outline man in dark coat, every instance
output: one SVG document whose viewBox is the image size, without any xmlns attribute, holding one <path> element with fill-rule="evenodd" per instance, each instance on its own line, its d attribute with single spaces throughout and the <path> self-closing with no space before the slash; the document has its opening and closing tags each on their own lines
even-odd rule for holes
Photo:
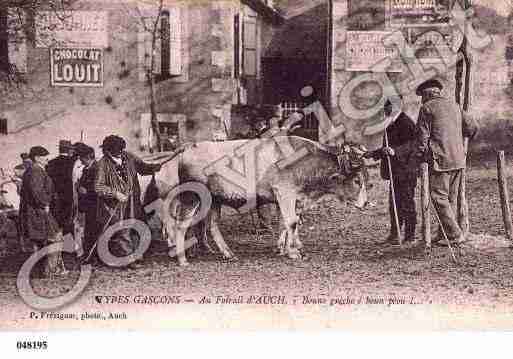
<svg viewBox="0 0 513 359">
<path fill-rule="evenodd" d="M 91 249 L 96 241 L 99 234 L 99 226 L 97 222 L 97 195 L 95 189 L 95 182 L 97 170 L 97 163 L 95 159 L 95 152 L 93 148 L 81 143 L 75 145 L 75 150 L 81 161 L 84 166 L 82 172 L 82 174 L 78 182 L 78 207 L 79 211 L 85 214 L 85 222 L 83 243 L 84 259 L 88 256 Z"/>
<path fill-rule="evenodd" d="M 416 132 L 413 120 L 402 111 L 394 117 L 393 121 L 386 130 L 386 134 L 388 137 L 388 149 L 386 146 L 385 134 L 383 140 L 383 148 L 379 149 L 368 154 L 366 156 L 381 160 L 381 177 L 385 180 L 390 180 L 390 172 L 388 166 L 387 155 L 395 155 L 390 157 L 397 212 L 400 227 L 404 226 L 404 241 L 413 241 L 415 237 L 417 218 L 415 199 L 415 190 L 417 182 L 417 168 L 416 164 L 412 159 L 409 152 L 402 150 L 414 141 Z M 387 241 L 394 244 L 399 243 L 399 237 L 401 232 L 401 228 L 397 228 L 395 217 L 395 210 L 392 197 L 392 191 L 389 192 L 389 208 L 391 228 Z M 384 108 L 385 116 L 389 118 L 392 114 L 392 103 L 387 99 Z"/>
<path fill-rule="evenodd" d="M 55 190 L 57 195 L 57 200 L 53 210 L 53 214 L 59 225 L 62 229 L 64 235 L 71 233 L 73 234 L 74 202 L 73 173 L 73 169 L 75 162 L 73 146 L 70 141 L 61 140 L 59 143 L 59 156 L 48 162 L 47 171 L 55 186 Z"/>
<path fill-rule="evenodd" d="M 95 190 L 98 196 L 98 207 L 97 218 L 101 231 L 105 231 L 110 226 L 122 220 L 131 218 L 145 221 L 146 217 L 140 200 L 141 194 L 140 185 L 137 175 L 151 175 L 160 170 L 161 166 L 158 164 L 148 164 L 129 152 L 125 151 L 126 143 L 122 137 L 112 135 L 105 138 L 102 145 L 104 156 L 98 162 L 95 183 Z M 127 255 L 134 250 L 136 245 L 129 231 L 125 231 L 122 235 L 118 244 Z"/>
<path fill-rule="evenodd" d="M 20 217 L 21 227 L 24 236 L 28 238 L 40 249 L 54 243 L 62 241 L 63 239 L 61 230 L 53 215 L 52 209 L 55 203 L 55 192 L 52 180 L 45 171 L 45 166 L 47 165 L 49 152 L 43 147 L 37 146 L 30 149 L 29 157 L 32 161 L 32 165 L 24 172 L 21 190 Z M 43 274 L 46 276 L 65 273 L 61 252 L 47 255 L 46 260 L 43 265 Z"/>
<path fill-rule="evenodd" d="M 465 239 L 456 215 L 459 209 L 461 192 L 462 176 L 462 171 L 466 166 L 466 156 L 464 142 L 465 137 L 471 139 L 476 135 L 478 128 L 474 120 L 462 111 L 456 103 L 442 96 L 443 85 L 437 79 L 431 79 L 420 85 L 416 90 L 416 94 L 422 97 L 422 104 L 417 125 L 418 137 L 418 145 L 417 150 L 420 156 L 424 156 L 428 161 L 430 169 L 430 188 L 431 196 L 445 232 L 449 240 L 455 244 L 462 243 Z M 438 240 L 444 237 L 439 234 Z"/>
</svg>

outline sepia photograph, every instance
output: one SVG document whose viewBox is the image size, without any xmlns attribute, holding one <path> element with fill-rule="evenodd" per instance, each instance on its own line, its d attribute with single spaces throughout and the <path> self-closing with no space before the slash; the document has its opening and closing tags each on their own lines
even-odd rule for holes
<svg viewBox="0 0 513 359">
<path fill-rule="evenodd" d="M 431 331 L 509 331 L 513 329 L 513 232 L 510 189 L 513 172 L 513 1 L 503 0 L 0 0 L 0 331 L 198 330 Z M 44 351 L 49 344 L 28 336 L 15 343 L 18 351 Z"/>
</svg>

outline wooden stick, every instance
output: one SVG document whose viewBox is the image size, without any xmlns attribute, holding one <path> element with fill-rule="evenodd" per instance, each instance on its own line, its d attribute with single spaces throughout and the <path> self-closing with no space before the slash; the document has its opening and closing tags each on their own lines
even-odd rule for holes
<svg viewBox="0 0 513 359">
<path fill-rule="evenodd" d="M 507 181 L 507 177 L 505 173 L 505 155 L 504 151 L 499 151 L 497 158 L 498 180 L 500 198 L 503 218 L 506 234 L 509 239 L 513 241 L 513 235 L 511 213 L 508 188 Z"/>
<path fill-rule="evenodd" d="M 431 226 L 430 209 L 429 176 L 428 163 L 421 163 L 421 195 L 422 217 L 422 238 L 425 243 L 427 248 L 431 248 L 432 243 L 431 236 Z"/>
<path fill-rule="evenodd" d="M 462 171 L 462 175 L 459 200 L 458 217 L 458 222 L 462 231 L 466 237 L 470 230 L 469 214 L 468 205 L 466 197 L 466 167 Z M 464 146 L 465 156 L 467 159 L 468 147 L 469 138 L 464 138 Z"/>
<path fill-rule="evenodd" d="M 401 228 L 399 224 L 398 214 L 396 201 L 395 196 L 395 192 L 391 162 L 390 156 L 387 154 L 386 156 L 390 181 L 390 188 L 392 199 L 394 211 L 394 220 L 396 225 L 399 242 L 399 244 L 401 247 L 403 243 L 401 233 Z M 385 128 L 385 146 L 389 148 L 389 144 L 387 131 Z"/>
</svg>

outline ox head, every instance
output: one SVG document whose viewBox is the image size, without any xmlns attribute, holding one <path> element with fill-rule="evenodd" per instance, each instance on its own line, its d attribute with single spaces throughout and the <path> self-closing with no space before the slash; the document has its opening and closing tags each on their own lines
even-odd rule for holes
<svg viewBox="0 0 513 359">
<path fill-rule="evenodd" d="M 333 174 L 330 179 L 336 182 L 336 188 L 335 193 L 339 200 L 348 202 L 362 210 L 368 203 L 368 197 L 367 192 L 372 186 L 369 182 L 369 176 L 364 156 L 367 151 L 363 145 L 351 143 L 346 143 L 341 145 L 326 147 L 332 155 L 336 156 L 338 168 L 337 173 Z"/>
</svg>

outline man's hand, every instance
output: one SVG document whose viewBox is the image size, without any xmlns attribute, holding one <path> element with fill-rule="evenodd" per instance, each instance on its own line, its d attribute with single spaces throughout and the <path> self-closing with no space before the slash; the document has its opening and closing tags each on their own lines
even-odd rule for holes
<svg viewBox="0 0 513 359">
<path fill-rule="evenodd" d="M 83 187 L 79 187 L 78 192 L 79 194 L 83 195 L 87 194 L 87 190 Z"/>
<path fill-rule="evenodd" d="M 128 201 L 128 196 L 120 192 L 116 192 L 115 194 L 115 198 L 120 202 L 124 203 Z"/>
<path fill-rule="evenodd" d="M 382 150 L 383 155 L 387 156 L 391 156 L 391 157 L 395 156 L 395 150 L 394 152 L 393 148 L 389 147 L 383 147 Z"/>
<path fill-rule="evenodd" d="M 49 206 L 45 206 L 44 209 L 45 213 L 49 214 L 50 212 L 50 207 Z"/>
</svg>

